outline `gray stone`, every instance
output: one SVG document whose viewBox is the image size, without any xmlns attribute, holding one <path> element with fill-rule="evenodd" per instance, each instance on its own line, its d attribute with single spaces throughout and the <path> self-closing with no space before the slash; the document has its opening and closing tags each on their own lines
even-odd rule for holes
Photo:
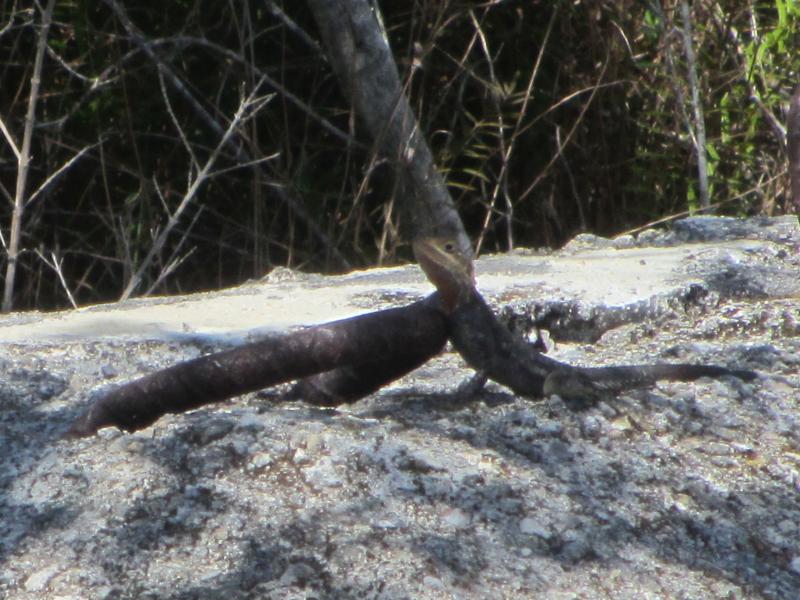
<svg viewBox="0 0 800 600">
<path fill-rule="evenodd" d="M 98 390 L 231 343 L 407 302 L 431 290 L 413 267 L 374 270 L 327 278 L 277 270 L 268 279 L 217 293 L 134 301 L 53 314 L 19 314 L 0 317 L 0 599 L 19 600 L 46 598 L 483 598 L 795 598 L 800 587 L 800 422 L 796 413 L 800 394 L 800 267 L 797 219 L 735 220 L 705 218 L 611 242 L 586 236 L 562 252 L 518 252 L 478 260 L 478 283 L 491 302 L 521 324 L 551 331 L 556 359 L 590 365 L 670 361 L 709 362 L 757 369 L 763 376 L 751 384 L 730 380 L 659 384 L 655 389 L 627 393 L 577 414 L 556 399 L 538 402 L 516 397 L 494 384 L 465 400 L 449 395 L 472 372 L 450 351 L 373 396 L 335 411 L 275 402 L 275 395 L 252 394 L 180 415 L 170 415 L 133 436 L 109 429 L 92 438 L 67 442 L 58 436 Z"/>
</svg>

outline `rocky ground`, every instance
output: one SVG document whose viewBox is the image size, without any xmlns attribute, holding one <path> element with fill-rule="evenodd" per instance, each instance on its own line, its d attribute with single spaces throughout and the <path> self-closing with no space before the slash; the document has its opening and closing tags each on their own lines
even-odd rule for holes
<svg viewBox="0 0 800 600">
<path fill-rule="evenodd" d="M 473 397 L 456 388 L 471 372 L 449 351 L 384 391 L 337 411 L 276 402 L 273 390 L 191 412 L 167 417 L 131 436 L 109 428 L 89 440 L 65 441 L 59 437 L 96 391 L 231 342 L 200 317 L 214 312 L 213 302 L 246 296 L 260 303 L 308 288 L 320 311 L 341 314 L 405 302 L 426 292 L 413 267 L 331 278 L 277 277 L 218 294 L 137 302 L 60 315 L 12 315 L 0 324 L 0 598 L 19 600 L 48 598 L 103 599 L 385 598 L 800 599 L 800 229 L 795 218 L 772 220 L 689 219 L 669 233 L 653 232 L 613 241 L 582 236 L 557 254 L 518 253 L 479 261 L 479 284 L 497 309 L 522 332 L 544 326 L 556 343 L 551 355 L 568 362 L 597 365 L 663 361 L 706 362 L 758 370 L 761 378 L 749 384 L 732 379 L 660 384 L 656 389 L 629 393 L 583 412 L 572 412 L 556 397 L 531 402 L 492 384 Z M 153 315 L 161 305 L 188 307 L 148 329 L 134 310 Z M 295 296 L 299 317 L 280 321 L 285 328 L 322 319 Z M 236 325 L 264 333 L 262 321 Z M 350 298 L 338 304 L 328 284 Z"/>
</svg>

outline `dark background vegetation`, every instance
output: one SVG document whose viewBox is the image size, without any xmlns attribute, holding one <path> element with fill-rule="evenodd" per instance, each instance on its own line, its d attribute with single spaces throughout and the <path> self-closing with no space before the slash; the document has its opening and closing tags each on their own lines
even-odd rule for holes
<svg viewBox="0 0 800 600">
<path fill-rule="evenodd" d="M 108 3 L 95 0 L 57 1 L 49 35 L 33 139 L 30 194 L 84 148 L 89 148 L 28 205 L 22 223 L 21 255 L 14 296 L 15 309 L 68 307 L 68 288 L 78 304 L 117 299 L 221 137 L 209 119 L 225 130 L 241 102 L 264 73 L 271 79 L 258 92 L 276 96 L 236 128 L 232 143 L 223 147 L 212 171 L 147 270 L 135 294 L 184 292 L 221 287 L 263 275 L 276 265 L 327 272 L 409 260 L 388 169 L 374 158 L 325 59 L 315 45 L 316 29 L 304 1 L 128 0 L 120 4 L 141 36 L 137 42 Z M 393 0 L 379 2 L 387 32 L 409 95 L 470 234 L 486 253 L 518 246 L 558 246 L 582 230 L 610 236 L 698 207 L 696 160 L 687 123 L 692 113 L 678 1 L 519 1 Z M 705 120 L 713 211 L 721 215 L 779 214 L 790 212 L 783 130 L 789 94 L 798 77 L 798 6 L 793 1 L 695 0 L 690 11 Z M 0 13 L 0 116 L 14 139 L 22 138 L 41 11 L 33 2 L 6 0 Z M 0 226 L 6 246 L 18 161 L 0 137 Z"/>
</svg>

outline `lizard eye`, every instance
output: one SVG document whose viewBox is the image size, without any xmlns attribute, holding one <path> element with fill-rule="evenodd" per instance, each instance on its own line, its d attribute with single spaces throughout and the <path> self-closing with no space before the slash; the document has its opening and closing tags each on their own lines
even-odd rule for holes
<svg viewBox="0 0 800 600">
<path fill-rule="evenodd" d="M 453 253 L 455 250 L 455 244 L 452 242 L 447 242 L 444 246 L 444 248 L 445 252 L 449 253 Z"/>
</svg>

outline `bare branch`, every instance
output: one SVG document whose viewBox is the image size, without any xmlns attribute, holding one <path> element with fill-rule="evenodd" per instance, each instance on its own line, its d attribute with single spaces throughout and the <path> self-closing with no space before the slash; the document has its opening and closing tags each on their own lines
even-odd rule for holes
<svg viewBox="0 0 800 600">
<path fill-rule="evenodd" d="M 324 58 L 324 54 L 318 43 L 299 26 L 272 0 L 266 0 L 266 3 L 271 13 L 277 18 L 283 22 L 286 27 L 306 44 Z"/>
<path fill-rule="evenodd" d="M 56 62 L 67 72 L 75 78 L 85 83 L 89 83 L 93 86 L 97 84 L 99 78 L 88 77 L 78 72 L 74 69 L 56 52 L 48 46 L 46 49 L 48 56 Z"/>
<path fill-rule="evenodd" d="M 165 44 L 174 44 L 184 46 L 191 44 L 206 48 L 214 51 L 226 58 L 250 68 L 254 74 L 264 79 L 265 84 L 278 92 L 297 108 L 335 137 L 340 140 L 355 147 L 366 148 L 366 146 L 358 141 L 346 132 L 337 127 L 318 113 L 306 102 L 291 92 L 278 82 L 256 66 L 246 62 L 242 56 L 227 48 L 203 38 L 188 36 L 174 36 L 176 37 L 156 39 L 148 42 L 154 46 Z"/>
<path fill-rule="evenodd" d="M 11 18 L 10 16 L 9 22 L 4 25 L 0 30 L 0 37 L 2 37 L 12 26 L 14 22 L 14 18 L 17 12 L 17 0 L 14 0 L 13 4 L 10 10 Z"/>
<path fill-rule="evenodd" d="M 0 181 L 0 192 L 6 199 L 11 207 L 13 207 L 14 201 L 12 195 L 6 187 Z M 0 229 L 0 235 L 2 235 L 2 231 Z"/>
<path fill-rule="evenodd" d="M 159 69 L 158 72 L 159 84 L 167 111 L 190 158 L 193 168 L 198 169 L 200 168 L 200 164 L 174 112 L 165 86 L 163 70 Z"/>
<path fill-rule="evenodd" d="M 38 249 L 34 251 L 38 257 L 49 267 L 56 273 L 60 283 L 67 296 L 70 303 L 73 308 L 77 308 L 77 304 L 70 289 L 67 284 L 62 271 L 63 258 L 59 259 L 54 252 L 51 252 L 51 259 L 46 258 Z"/>
<path fill-rule="evenodd" d="M 551 168 L 560 158 L 561 154 L 566 146 L 570 143 L 572 138 L 583 119 L 588 109 L 591 105 L 598 90 L 602 87 L 601 82 L 604 77 L 608 67 L 610 57 L 607 57 L 602 70 L 597 79 L 597 83 L 591 90 L 590 95 L 561 145 L 557 148 L 557 152 L 553 155 L 547 164 L 528 187 L 523 192 L 518 198 L 516 202 L 520 202 L 526 198 L 546 176 Z"/>
<path fill-rule="evenodd" d="M 1 116 L 0 118 L 0 129 L 5 137 L 7 142 L 11 148 L 18 162 L 20 158 L 20 151 L 17 146 L 11 134 Z"/>
<path fill-rule="evenodd" d="M 141 282 L 144 271 L 148 268 L 156 254 L 160 252 L 164 245 L 168 236 L 178 222 L 182 214 L 194 198 L 202 184 L 206 181 L 213 165 L 223 147 L 227 145 L 231 137 L 244 118 L 251 116 L 270 99 L 263 97 L 259 98 L 255 96 L 263 82 L 259 81 L 250 95 L 242 101 L 228 128 L 202 168 L 194 179 L 179 205 L 154 241 L 150 249 L 129 281 L 119 300 L 126 300 L 137 288 Z"/>
<path fill-rule="evenodd" d="M 341 83 L 353 103 L 356 113 L 366 125 L 382 157 L 388 159 L 396 170 L 402 207 L 409 214 L 413 238 L 451 236 L 459 251 L 464 257 L 473 255 L 470 243 L 441 174 L 436 170 L 431 152 L 401 86 L 396 64 L 381 28 L 377 9 L 366 0 L 308 0 L 309 5 L 319 28 L 327 54 Z"/>
<path fill-rule="evenodd" d="M 239 163 L 235 165 L 214 171 L 208 174 L 213 177 L 241 169 L 259 165 L 262 163 L 270 161 L 277 158 L 281 155 L 280 151 L 273 154 L 254 160 L 243 163 Z"/>
<path fill-rule="evenodd" d="M 31 204 L 41 195 L 71 166 L 87 152 L 103 142 L 98 142 L 82 149 L 68 160 L 57 170 L 48 177 L 36 190 L 28 199 L 25 204 L 26 209 Z"/>
<path fill-rule="evenodd" d="M 496 209 L 500 189 L 507 190 L 505 183 L 505 158 L 509 153 L 506 143 L 505 134 L 505 121 L 497 92 L 500 87 L 493 66 L 494 59 L 489 48 L 489 44 L 480 23 L 475 15 L 474 10 L 469 11 L 470 18 L 480 41 L 480 45 L 486 60 L 491 86 L 495 89 L 488 95 L 493 104 L 497 119 L 497 137 L 500 154 L 504 158 L 500 173 L 496 180 L 491 198 L 476 249 L 477 253 L 490 221 L 491 214 L 496 210 L 501 213 L 506 223 L 507 251 L 513 249 L 513 232 L 512 228 L 513 206 L 507 193 L 504 193 L 505 203 L 504 210 Z"/>
<path fill-rule="evenodd" d="M 187 89 L 175 72 L 154 52 L 150 43 L 146 41 L 143 35 L 133 23 L 125 10 L 117 0 L 105 0 L 117 17 L 134 43 L 155 63 L 157 67 L 168 79 L 171 85 L 191 104 L 193 108 L 218 135 L 223 136 L 223 128 L 205 109 Z M 238 156 L 241 152 L 237 147 L 231 146 Z"/>
<path fill-rule="evenodd" d="M 182 256 L 177 256 L 170 259 L 165 267 L 161 271 L 156 279 L 143 295 L 148 296 L 153 293 L 162 282 L 168 277 L 187 259 L 193 254 L 196 248 L 191 248 L 187 253 Z M 199 211 L 187 229 L 186 233 L 182 239 L 178 246 L 182 245 L 193 225 L 196 221 L 199 215 Z"/>
<path fill-rule="evenodd" d="M 761 93 L 750 75 L 750 71 L 747 66 L 747 59 L 743 50 L 741 37 L 736 28 L 729 22 L 721 23 L 720 13 L 716 11 L 711 11 L 710 14 L 714 19 L 719 27 L 727 32 L 727 37 L 731 43 L 738 63 L 740 75 L 739 79 L 742 84 L 746 86 L 750 95 L 750 99 L 757 105 L 772 128 L 779 143 L 784 144 L 786 139 L 787 131 L 779 119 L 774 113 L 764 102 L 761 97 Z"/>
</svg>

